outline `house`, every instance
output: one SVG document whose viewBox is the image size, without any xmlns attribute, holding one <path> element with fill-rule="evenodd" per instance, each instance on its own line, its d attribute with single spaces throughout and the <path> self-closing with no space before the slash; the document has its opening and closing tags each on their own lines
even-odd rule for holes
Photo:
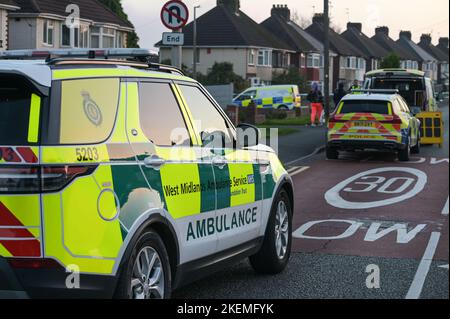
<svg viewBox="0 0 450 319">
<path fill-rule="evenodd" d="M 291 46 L 295 51 L 291 64 L 297 67 L 303 75 L 308 83 L 317 82 L 322 88 L 324 80 L 324 57 L 323 53 L 324 49 L 322 44 L 291 20 L 291 12 L 287 5 L 274 5 L 271 11 L 271 16 L 260 24 L 278 38 Z M 331 62 L 330 69 L 330 74 L 332 73 L 333 67 Z M 332 52 L 330 55 L 332 58 L 337 55 Z M 330 77 L 330 85 L 332 85 L 332 77 Z"/>
<path fill-rule="evenodd" d="M 20 9 L 9 12 L 9 49 L 54 49 L 75 47 L 88 48 L 101 48 L 126 47 L 127 34 L 133 30 L 132 25 L 121 18 L 96 0 L 13 0 Z M 77 5 L 80 13 L 80 24 L 78 28 L 69 28 L 65 22 L 69 14 L 65 9 L 70 5 Z"/>
<path fill-rule="evenodd" d="M 338 83 L 343 83 L 348 89 L 356 80 L 361 83 L 364 81 L 364 77 L 366 70 L 366 55 L 352 44 L 345 39 L 339 34 L 330 28 L 329 36 L 330 50 L 334 51 L 337 55 L 333 60 L 333 84 L 332 88 L 337 88 Z M 324 18 L 322 14 L 316 14 L 313 18 L 313 24 L 304 30 L 323 43 L 324 41 Z"/>
<path fill-rule="evenodd" d="M 253 85 L 262 84 L 271 84 L 273 73 L 287 70 L 295 58 L 296 52 L 289 45 L 278 39 L 264 28 L 241 11 L 239 0 L 217 0 L 217 6 L 197 19 L 197 72 L 206 75 L 215 63 L 228 62 L 233 64 L 234 72 L 245 79 L 251 80 Z M 193 69 L 193 24 L 192 22 L 182 29 L 186 39 L 183 47 L 182 63 L 189 68 Z M 166 61 L 171 59 L 171 47 L 165 46 L 160 41 L 155 46 L 160 48 L 160 61 Z"/>
<path fill-rule="evenodd" d="M 414 69 L 419 70 L 419 63 L 417 55 L 413 54 L 410 50 L 405 49 L 391 38 L 390 39 L 389 32 L 389 28 L 385 26 L 375 28 L 375 35 L 371 39 L 376 42 L 379 46 L 383 47 L 386 51 L 390 53 L 394 53 L 400 57 L 401 68 L 410 69 Z"/>
<path fill-rule="evenodd" d="M 437 78 L 438 72 L 438 62 L 436 58 L 423 49 L 418 45 L 412 41 L 412 33 L 409 31 L 401 31 L 397 43 L 401 46 L 406 50 L 408 50 L 413 54 L 415 54 L 419 63 L 419 70 L 424 71 L 429 78 L 436 82 L 438 77 Z"/>
<path fill-rule="evenodd" d="M 347 30 L 342 33 L 341 36 L 351 43 L 358 47 L 366 56 L 366 72 L 378 69 L 383 58 L 387 56 L 389 53 L 387 50 L 371 39 L 362 32 L 362 23 L 353 23 L 349 22 L 347 25 Z"/>
<path fill-rule="evenodd" d="M 430 34 L 423 34 L 418 45 L 424 50 L 431 55 L 438 61 L 437 80 L 437 85 L 442 89 L 444 85 L 448 86 L 449 74 L 449 63 L 448 48 L 446 55 L 443 50 L 442 50 L 432 44 L 432 39 Z"/>
<path fill-rule="evenodd" d="M 8 30 L 9 24 L 8 19 L 9 13 L 19 9 L 19 8 L 15 2 L 16 1 L 10 0 L 0 0 L 0 50 L 7 50 L 8 48 Z"/>
</svg>

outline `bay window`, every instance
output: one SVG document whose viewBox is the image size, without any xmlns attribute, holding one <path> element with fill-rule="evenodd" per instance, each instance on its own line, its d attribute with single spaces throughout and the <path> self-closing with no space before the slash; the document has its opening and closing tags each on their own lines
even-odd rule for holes
<svg viewBox="0 0 450 319">
<path fill-rule="evenodd" d="M 43 43 L 47 45 L 53 45 L 54 43 L 54 22 L 50 20 L 45 20 L 43 26 Z"/>
</svg>

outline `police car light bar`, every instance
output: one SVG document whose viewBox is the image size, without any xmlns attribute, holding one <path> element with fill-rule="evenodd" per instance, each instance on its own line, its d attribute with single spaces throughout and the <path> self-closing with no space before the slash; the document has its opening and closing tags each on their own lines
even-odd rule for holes
<svg viewBox="0 0 450 319">
<path fill-rule="evenodd" d="M 138 49 L 116 48 L 109 48 L 107 49 L 73 49 L 27 50 L 12 50 L 0 52 L 0 59 L 47 59 L 59 57 L 63 57 L 88 58 L 92 59 L 102 57 L 106 59 L 111 58 L 119 58 L 150 59 L 158 56 L 156 53 L 147 49 Z"/>
<path fill-rule="evenodd" d="M 397 89 L 352 89 L 351 92 L 354 93 L 359 93 L 376 94 L 399 94 L 399 90 Z"/>
</svg>

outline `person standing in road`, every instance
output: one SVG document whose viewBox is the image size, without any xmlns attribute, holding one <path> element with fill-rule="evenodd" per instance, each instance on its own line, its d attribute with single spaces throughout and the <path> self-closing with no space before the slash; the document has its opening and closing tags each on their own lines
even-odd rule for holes
<svg viewBox="0 0 450 319">
<path fill-rule="evenodd" d="M 361 87 L 358 80 L 354 80 L 353 84 L 350 89 L 350 93 L 352 93 L 353 90 L 360 90 L 361 88 Z"/>
<path fill-rule="evenodd" d="M 312 88 L 307 97 L 308 100 L 311 104 L 311 126 L 314 127 L 316 126 L 316 117 L 318 120 L 320 126 L 320 120 L 323 110 L 323 105 L 322 107 L 323 99 L 323 95 L 319 88 L 319 85 L 315 82 L 312 83 Z"/>
<path fill-rule="evenodd" d="M 338 87 L 339 88 L 335 90 L 333 99 L 334 99 L 335 108 L 338 106 L 343 97 L 347 95 L 347 93 L 344 88 L 344 83 L 339 83 Z"/>
</svg>

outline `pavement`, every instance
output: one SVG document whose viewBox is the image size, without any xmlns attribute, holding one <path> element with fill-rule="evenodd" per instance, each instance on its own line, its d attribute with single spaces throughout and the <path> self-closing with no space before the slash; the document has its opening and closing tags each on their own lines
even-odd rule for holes
<svg viewBox="0 0 450 319">
<path fill-rule="evenodd" d="M 217 273 L 212 276 L 174 292 L 174 298 L 192 299 L 205 298 L 250 299 L 255 298 L 324 299 L 449 299 L 449 225 L 448 221 L 449 175 L 448 102 L 441 106 L 445 120 L 445 147 L 430 146 L 422 148 L 422 152 L 408 163 L 398 162 L 395 155 L 379 152 L 344 153 L 337 161 L 326 160 L 324 153 L 313 153 L 321 144 L 322 128 L 311 128 L 280 139 L 280 156 L 291 174 L 295 185 L 295 207 L 293 225 L 293 253 L 288 267 L 282 274 L 275 276 L 259 276 L 254 273 L 247 261 Z M 310 153 L 295 150 L 292 146 L 302 144 Z"/>
</svg>

